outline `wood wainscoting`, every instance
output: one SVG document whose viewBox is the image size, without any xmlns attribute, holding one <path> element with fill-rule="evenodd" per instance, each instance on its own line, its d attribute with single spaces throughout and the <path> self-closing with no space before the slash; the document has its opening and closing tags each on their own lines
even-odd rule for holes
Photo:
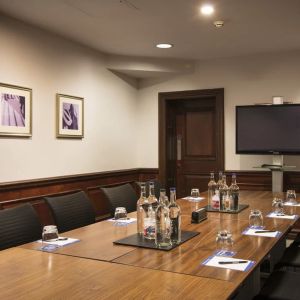
<svg viewBox="0 0 300 300">
<path fill-rule="evenodd" d="M 42 197 L 49 196 L 53 196 L 66 194 L 82 190 L 86 192 L 91 200 L 96 212 L 97 218 L 99 220 L 109 217 L 109 204 L 104 196 L 100 191 L 99 186 L 107 186 L 125 183 L 130 183 L 136 188 L 135 183 L 159 178 L 159 172 L 157 168 L 141 168 L 135 169 L 122 170 L 85 174 L 56 177 L 4 183 L 0 183 L 0 209 L 4 209 L 27 202 L 31 203 L 37 211 L 43 225 L 54 223 L 50 212 Z M 230 184 L 230 174 L 236 173 L 239 187 L 243 190 L 272 190 L 272 177 L 270 171 L 228 171 L 227 169 L 226 173 L 228 177 L 228 184 Z M 289 171 L 284 173 L 284 192 L 288 189 L 294 189 L 300 193 L 300 172 Z M 209 180 L 209 174 L 204 173 L 200 176 Z M 205 193 L 205 190 L 200 191 Z"/>
<path fill-rule="evenodd" d="M 37 211 L 43 225 L 53 224 L 53 220 L 50 212 L 47 206 L 44 202 L 43 197 L 48 196 L 56 196 L 70 193 L 82 190 L 87 193 L 95 209 L 98 221 L 99 220 L 109 217 L 109 204 L 104 196 L 100 191 L 99 186 L 106 186 L 126 183 L 130 183 L 135 187 L 134 183 L 138 181 L 146 181 L 152 179 L 157 179 L 158 169 L 145 168 L 120 170 L 104 172 L 57 177 L 40 179 L 28 180 L 16 182 L 0 183 L 0 206 L 3 209 L 24 203 L 30 202 Z"/>
</svg>

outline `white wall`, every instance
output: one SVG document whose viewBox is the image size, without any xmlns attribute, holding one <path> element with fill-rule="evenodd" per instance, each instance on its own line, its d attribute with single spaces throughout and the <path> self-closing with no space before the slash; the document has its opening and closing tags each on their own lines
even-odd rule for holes
<svg viewBox="0 0 300 300">
<path fill-rule="evenodd" d="M 251 167 L 271 162 L 271 156 L 235 155 L 235 105 L 271 101 L 272 95 L 283 95 L 285 99 L 300 103 L 300 52 L 293 52 L 275 55 L 264 55 L 248 57 L 205 61 L 198 61 L 194 73 L 166 79 L 142 80 L 138 92 L 130 80 L 125 81 L 106 69 L 106 56 L 64 39 L 8 18 L 1 16 L 0 21 L 1 44 L 0 49 L 0 82 L 33 88 L 33 138 L 0 138 L 0 182 L 4 182 L 20 180 L 140 167 L 158 167 L 158 92 L 225 87 L 225 169 L 230 170 L 253 170 Z M 85 101 L 85 136 L 82 140 L 60 139 L 55 138 L 55 93 L 61 93 L 84 97 Z M 300 161 L 298 157 L 284 157 L 287 164 L 296 164 L 300 170 Z"/>
<path fill-rule="evenodd" d="M 300 52 L 291 52 L 277 55 L 263 55 L 239 58 L 223 59 L 208 61 L 198 61 L 195 72 L 193 74 L 177 77 L 164 82 L 158 83 L 157 81 L 145 80 L 141 83 L 138 95 L 139 124 L 138 159 L 139 166 L 148 167 L 158 167 L 158 92 L 216 88 L 225 88 L 225 170 L 253 170 L 253 166 L 258 166 L 264 163 L 271 163 L 271 156 L 245 155 L 235 155 L 235 106 L 239 104 L 251 104 L 265 102 L 271 102 L 272 96 L 279 95 L 284 96 L 284 100 L 291 100 L 295 102 L 300 102 Z M 300 170 L 300 162 L 299 157 L 284 157 L 285 164 L 296 164 Z"/>
<path fill-rule="evenodd" d="M 33 89 L 33 133 L 32 138 L 0 138 L 0 182 L 94 172 L 137 167 L 136 136 L 137 90 L 105 68 L 105 57 L 94 51 L 14 20 L 1 16 L 0 21 L 0 82 L 28 87 Z M 83 139 L 57 139 L 55 135 L 55 93 L 60 93 L 84 97 L 85 105 L 85 134 Z"/>
</svg>

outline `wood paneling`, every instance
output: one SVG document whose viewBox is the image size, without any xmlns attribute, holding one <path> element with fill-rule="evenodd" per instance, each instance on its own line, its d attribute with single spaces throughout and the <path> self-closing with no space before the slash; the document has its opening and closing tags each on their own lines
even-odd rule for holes
<svg viewBox="0 0 300 300">
<path fill-rule="evenodd" d="M 158 168 L 146 168 L 142 169 L 136 169 L 124 170 L 67 176 L 4 183 L 0 183 L 0 209 L 14 206 L 22 203 L 29 202 L 33 204 L 41 219 L 42 224 L 53 224 L 52 217 L 48 209 L 43 200 L 43 196 L 51 196 L 84 190 L 88 195 L 96 211 L 97 219 L 103 219 L 109 217 L 109 205 L 107 201 L 100 191 L 98 186 L 103 186 L 128 182 L 132 184 L 137 181 L 147 181 L 158 177 Z M 270 191 L 272 186 L 272 179 L 270 171 L 226 171 L 228 178 L 228 185 L 231 182 L 230 175 L 236 172 L 238 184 L 241 190 L 260 190 Z M 284 192 L 288 189 L 295 189 L 298 193 L 300 190 L 300 172 L 291 172 L 284 172 Z M 206 191 L 209 178 L 209 174 L 206 172 L 190 175 L 189 180 L 191 187 L 197 187 L 198 181 L 204 183 L 199 186 L 201 192 Z"/>
<path fill-rule="evenodd" d="M 186 147 L 185 145 L 186 152 L 186 156 L 211 157 L 215 158 L 216 155 L 215 150 L 215 135 L 214 110 L 208 111 L 200 111 L 186 112 Z"/>
<path fill-rule="evenodd" d="M 136 181 L 142 181 L 157 178 L 157 169 L 131 169 L 129 170 L 121 170 L 88 174 L 84 174 L 40 179 L 3 183 L 0 184 L 0 205 L 5 209 L 19 204 L 28 202 L 32 203 L 34 207 L 37 211 L 41 219 L 42 224 L 53 224 L 53 220 L 48 208 L 43 201 L 43 197 L 48 196 L 53 196 L 82 190 L 87 193 L 96 211 L 97 219 L 105 218 L 109 216 L 109 205 L 105 197 L 100 192 L 98 188 L 100 186 L 123 183 L 128 182 L 132 183 Z"/>
</svg>

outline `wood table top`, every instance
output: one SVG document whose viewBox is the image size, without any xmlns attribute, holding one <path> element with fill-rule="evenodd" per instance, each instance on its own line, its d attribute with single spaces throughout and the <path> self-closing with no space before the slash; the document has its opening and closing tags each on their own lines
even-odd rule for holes
<svg viewBox="0 0 300 300">
<path fill-rule="evenodd" d="M 283 200 L 285 196 L 283 193 L 274 193 L 270 191 L 240 191 L 240 204 L 249 204 L 249 207 L 236 214 L 237 213 L 221 213 L 217 211 L 215 212 L 208 212 L 208 218 L 229 219 L 233 220 L 238 219 L 243 219 L 248 220 L 251 209 L 257 209 L 261 210 L 265 218 L 268 213 L 272 211 L 272 201 L 274 196 L 280 196 Z M 191 216 L 191 212 L 199 208 L 205 207 L 207 204 L 207 193 L 203 193 L 205 199 L 199 202 L 194 202 L 182 199 L 179 199 L 178 202 L 181 208 L 183 214 Z M 293 207 L 295 214 L 300 214 L 300 207 Z"/>
<path fill-rule="evenodd" d="M 235 288 L 234 284 L 218 280 L 181 274 L 134 267 L 111 263 L 53 254 L 19 248 L 12 248 L 0 252 L 0 291 L 1 299 L 9 300 L 22 299 L 105 299 L 197 299 L 227 299 Z"/>
<path fill-rule="evenodd" d="M 113 245 L 114 241 L 135 233 L 137 226 L 135 222 L 126 226 L 114 226 L 114 222 L 104 221 L 83 227 L 61 234 L 61 236 L 79 239 L 80 242 L 57 249 L 54 253 L 68 255 L 86 258 L 106 261 L 110 261 L 131 251 L 135 250 L 135 247 Z M 41 247 L 41 243 L 35 242 L 20 246 L 23 248 L 32 249 L 37 249 Z M 135 212 L 130 215 L 135 217 Z"/>
<path fill-rule="evenodd" d="M 121 272 L 127 280 L 126 270 L 138 279 L 147 271 L 154 280 L 165 282 L 180 280 L 181 276 L 186 285 L 194 289 L 196 282 L 201 286 L 208 285 L 204 292 L 208 294 L 208 299 L 220 294 L 220 299 L 224 299 L 231 293 L 249 276 L 269 252 L 288 232 L 297 220 L 288 220 L 265 217 L 272 209 L 272 192 L 253 192 L 241 191 L 241 203 L 250 204 L 248 208 L 238 214 L 233 214 L 214 212 L 208 213 L 208 219 L 198 224 L 191 224 L 191 211 L 197 206 L 202 207 L 207 204 L 206 199 L 196 204 L 179 198 L 178 202 L 182 211 L 182 230 L 195 231 L 201 232 L 197 236 L 170 251 L 164 251 L 117 245 L 112 242 L 132 234 L 136 233 L 136 223 L 125 226 L 115 226 L 113 222 L 104 221 L 64 233 L 63 236 L 81 239 L 80 242 L 60 248 L 52 254 L 45 253 L 40 251 L 26 251 L 36 253 L 37 257 L 47 256 L 59 260 L 64 258 L 55 258 L 62 256 L 74 256 L 73 259 L 86 258 L 98 260 L 94 262 L 107 261 L 102 269 L 94 270 L 90 272 L 102 272 L 119 284 L 120 277 L 111 277 L 108 270 L 122 266 Z M 216 249 L 216 234 L 221 229 L 226 229 L 232 231 L 234 242 L 233 249 L 236 253 L 235 257 L 242 259 L 248 259 L 256 262 L 255 266 L 246 272 L 204 266 L 200 263 L 213 254 Z M 279 230 L 282 234 L 279 238 L 258 237 L 243 235 L 242 233 L 249 225 L 248 221 L 250 209 L 259 209 L 263 212 L 265 229 Z M 167 300 L 169 296 L 187 299 L 193 294 L 197 299 L 197 291 L 190 291 L 180 283 L 175 289 L 178 293 L 164 287 Z M 133 284 L 131 300 L 140 293 L 154 299 L 155 292 L 149 288 L 144 291 L 143 281 L 139 279 L 138 283 Z M 41 247 L 41 243 L 31 243 L 19 247 L 30 249 L 36 249 Z M 211 280 L 216 284 L 216 291 L 209 291 L 212 285 Z M 217 290 L 219 285 L 225 291 L 224 294 Z M 297 207 L 295 212 L 300 214 L 300 207 Z M 135 217 L 136 213 L 130 213 L 130 217 Z M 80 259 L 80 264 L 84 265 L 84 259 Z M 179 285 L 186 294 L 182 294 Z M 116 296 L 119 290 L 119 286 L 117 286 Z M 106 293 L 110 293 L 103 287 Z M 200 293 L 201 289 L 195 289 Z"/>
</svg>

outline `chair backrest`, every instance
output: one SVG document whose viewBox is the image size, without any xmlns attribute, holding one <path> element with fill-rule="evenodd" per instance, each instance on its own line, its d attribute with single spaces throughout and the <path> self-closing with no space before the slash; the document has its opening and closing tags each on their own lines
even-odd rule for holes
<svg viewBox="0 0 300 300">
<path fill-rule="evenodd" d="M 32 242 L 36 240 L 41 239 L 42 231 L 42 227 L 40 223 L 39 219 L 33 207 L 28 203 L 26 204 L 11 208 L 5 209 L 0 211 L 0 250 L 6 249 L 12 247 L 27 243 Z"/>
<path fill-rule="evenodd" d="M 62 196 L 44 197 L 44 199 L 48 205 L 51 211 L 59 232 L 63 232 L 71 230 L 91 224 L 95 222 L 95 212 L 89 199 L 86 194 L 82 191 L 76 193 L 64 195 Z"/>
<path fill-rule="evenodd" d="M 111 187 L 102 187 L 100 188 L 101 190 L 109 201 L 110 202 L 111 210 L 111 214 L 113 215 L 116 207 L 125 207 L 128 213 L 136 210 L 136 206 L 138 198 L 138 197 L 135 191 L 131 185 L 131 184 L 128 183 L 117 186 Z"/>
</svg>

